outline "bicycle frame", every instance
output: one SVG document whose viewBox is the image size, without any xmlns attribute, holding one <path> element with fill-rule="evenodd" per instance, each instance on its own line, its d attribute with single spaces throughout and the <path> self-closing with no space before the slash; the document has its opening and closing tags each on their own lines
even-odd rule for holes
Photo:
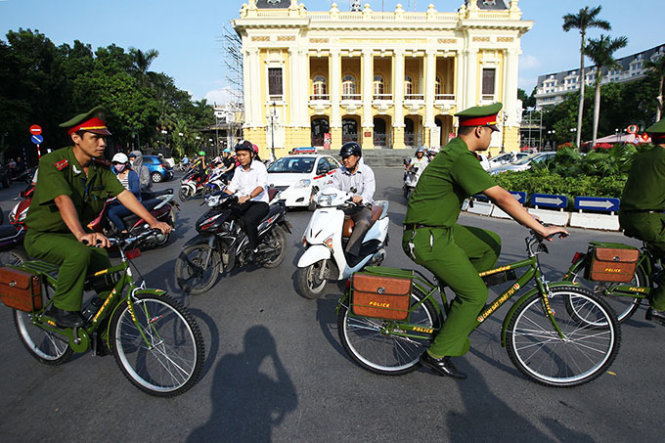
<svg viewBox="0 0 665 443">
<path fill-rule="evenodd" d="M 124 301 L 127 301 L 129 311 L 132 319 L 147 346 L 151 345 L 150 339 L 146 336 L 136 318 L 134 300 L 137 295 L 147 293 L 160 296 L 166 294 L 166 291 L 158 289 L 147 289 L 144 282 L 137 286 L 134 281 L 129 260 L 124 251 L 119 247 L 122 259 L 121 263 L 93 274 L 92 277 L 97 277 L 118 272 L 123 272 L 102 305 L 89 322 L 85 326 L 77 328 L 59 328 L 54 321 L 45 314 L 53 301 L 46 303 L 41 312 L 34 314 L 31 318 L 31 324 L 66 337 L 73 352 L 84 353 L 96 342 L 90 338 L 95 338 L 102 323 L 107 318 L 111 318 Z M 32 271 L 40 273 L 48 282 L 51 287 L 55 287 L 56 279 L 47 272 L 57 270 L 57 266 L 39 261 L 29 261 L 20 266 Z M 109 337 L 110 321 L 106 326 L 106 336 Z M 128 289 L 126 295 L 121 296 L 126 287 Z"/>
<path fill-rule="evenodd" d="M 570 286 L 570 282 L 559 282 L 551 283 L 547 281 L 541 271 L 539 261 L 537 256 L 540 251 L 547 251 L 544 245 L 539 244 L 535 250 L 533 246 L 538 242 L 534 236 L 526 239 L 529 258 L 479 273 L 479 277 L 483 277 L 522 268 L 528 268 L 522 275 L 515 279 L 513 284 L 492 302 L 482 309 L 477 318 L 473 331 L 510 299 L 514 296 L 529 282 L 535 279 L 536 287 L 525 294 L 513 305 L 503 321 L 501 336 L 501 345 L 505 348 L 508 322 L 514 312 L 529 298 L 537 291 L 541 296 L 543 309 L 560 338 L 565 340 L 565 336 L 557 324 L 554 313 L 550 307 L 548 298 L 551 293 L 550 287 Z M 433 300 L 433 305 L 440 317 L 442 313 L 441 308 L 435 300 L 434 293 L 439 292 L 444 313 L 448 316 L 450 305 L 444 292 L 439 285 L 433 283 L 419 272 L 414 269 L 413 285 L 425 295 L 419 302 L 410 307 L 409 312 L 413 312 L 428 299 Z M 391 335 L 417 339 L 434 338 L 439 331 L 432 328 L 424 328 L 410 323 L 410 314 L 404 321 L 388 320 L 384 328 L 385 332 Z M 349 286 L 340 301 L 340 305 L 349 300 L 351 295 Z"/>
</svg>

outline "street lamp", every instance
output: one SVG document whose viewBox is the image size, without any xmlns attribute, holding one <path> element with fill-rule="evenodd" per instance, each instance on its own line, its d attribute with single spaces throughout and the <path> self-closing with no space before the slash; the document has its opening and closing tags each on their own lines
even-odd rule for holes
<svg viewBox="0 0 665 443">
<path fill-rule="evenodd" d="M 275 107 L 277 102 L 273 101 L 271 103 L 272 108 L 271 109 L 270 115 L 271 137 L 271 160 L 275 161 L 273 160 L 277 157 L 275 157 L 275 133 L 274 135 L 275 127 L 275 121 L 277 117 Z"/>
<path fill-rule="evenodd" d="M 163 130 L 162 128 L 161 133 L 163 135 L 164 141 L 163 139 L 164 146 L 166 146 L 167 136 L 168 132 L 164 129 Z"/>
<path fill-rule="evenodd" d="M 508 116 L 506 112 L 504 112 L 502 116 L 502 141 L 500 154 L 505 152 L 505 125 L 508 118 Z"/>
<path fill-rule="evenodd" d="M 575 138 L 575 135 L 577 131 L 577 128 L 572 128 L 570 129 L 571 137 L 571 145 L 572 145 Z"/>
</svg>

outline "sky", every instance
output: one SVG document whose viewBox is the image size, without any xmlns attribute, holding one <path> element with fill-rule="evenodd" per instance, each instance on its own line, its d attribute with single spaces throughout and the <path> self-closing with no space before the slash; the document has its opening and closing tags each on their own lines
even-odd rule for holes
<svg viewBox="0 0 665 443">
<path fill-rule="evenodd" d="M 221 38 L 223 25 L 238 17 L 243 0 L 117 0 L 102 2 L 75 0 L 0 0 L 0 38 L 6 41 L 6 32 L 20 28 L 38 30 L 57 45 L 64 43 L 72 44 L 77 39 L 95 49 L 113 44 L 126 49 L 133 47 L 143 50 L 156 49 L 160 53 L 149 69 L 172 76 L 178 87 L 189 92 L 196 101 L 205 98 L 210 102 L 222 103 L 228 96 L 224 89 L 227 85 L 222 56 Z M 530 93 L 536 84 L 538 75 L 573 69 L 579 66 L 580 35 L 575 29 L 565 33 L 562 28 L 562 17 L 568 13 L 576 13 L 585 6 L 602 6 L 600 18 L 609 21 L 612 26 L 609 36 L 628 36 L 628 46 L 617 52 L 616 57 L 627 56 L 665 43 L 665 38 L 661 32 L 662 0 L 641 0 L 633 2 L 614 0 L 519 0 L 519 6 L 523 13 L 523 20 L 534 20 L 533 28 L 523 36 L 518 86 Z M 398 2 L 408 11 L 424 12 L 430 2 L 440 12 L 454 12 L 464 0 L 365 0 L 373 10 L 393 11 Z M 311 11 L 329 10 L 332 2 L 328 0 L 299 0 Z M 349 10 L 349 0 L 337 0 L 339 10 Z M 589 37 L 597 39 L 602 31 L 593 29 L 588 32 Z"/>
</svg>

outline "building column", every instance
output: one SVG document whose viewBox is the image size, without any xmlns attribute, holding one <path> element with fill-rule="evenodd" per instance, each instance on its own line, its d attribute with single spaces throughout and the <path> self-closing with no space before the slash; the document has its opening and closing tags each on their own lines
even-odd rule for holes
<svg viewBox="0 0 665 443">
<path fill-rule="evenodd" d="M 506 52 L 505 62 L 504 87 L 504 91 L 503 104 L 504 102 L 503 112 L 508 118 L 506 122 L 506 126 L 516 126 L 518 121 L 517 111 L 517 93 L 518 71 L 518 59 L 520 51 L 515 48 L 508 48 Z"/>
<path fill-rule="evenodd" d="M 464 78 L 468 80 L 465 82 L 466 90 L 464 93 L 464 100 L 461 111 L 462 110 L 475 105 L 478 103 L 478 98 L 476 95 L 476 90 L 478 86 L 478 80 L 477 78 L 478 48 L 471 48 L 464 51 L 465 62 L 466 68 Z"/>
<path fill-rule="evenodd" d="M 341 97 L 341 84 L 342 80 L 341 59 L 339 50 L 335 48 L 331 50 L 329 58 L 329 78 L 331 105 L 331 119 L 329 123 L 331 138 L 331 150 L 335 150 L 341 147 L 342 141 Z"/>
<path fill-rule="evenodd" d="M 431 146 L 430 139 L 431 129 L 435 126 L 434 115 L 435 78 L 436 76 L 436 51 L 432 49 L 427 49 L 426 54 L 425 81 L 425 106 L 424 137 L 423 144 L 428 147 Z"/>
<path fill-rule="evenodd" d="M 393 93 L 395 106 L 394 110 L 393 133 L 392 138 L 393 144 L 392 149 L 405 149 L 406 147 L 404 143 L 404 112 L 403 108 L 404 92 L 405 64 L 404 51 L 400 49 L 395 51 L 394 58 L 394 76 L 393 74 L 394 89 Z"/>
<path fill-rule="evenodd" d="M 373 125 L 372 112 L 373 90 L 373 54 L 371 49 L 364 49 L 363 52 L 362 66 L 363 80 L 363 117 L 361 122 L 362 138 L 362 146 L 366 149 L 373 149 Z M 365 134 L 369 134 L 368 138 Z"/>
<path fill-rule="evenodd" d="M 260 85 L 259 52 L 256 48 L 246 49 L 246 61 L 243 65 L 244 97 L 245 127 L 255 127 L 260 125 L 260 108 L 261 104 L 260 89 L 255 89 L 256 84 Z"/>
</svg>

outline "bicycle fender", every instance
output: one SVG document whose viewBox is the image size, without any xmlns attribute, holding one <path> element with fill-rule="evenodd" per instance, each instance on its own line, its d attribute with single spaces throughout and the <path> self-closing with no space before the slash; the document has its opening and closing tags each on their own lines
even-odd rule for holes
<svg viewBox="0 0 665 443">
<path fill-rule="evenodd" d="M 506 346 L 506 338 L 508 325 L 510 320 L 518 308 L 529 298 L 538 292 L 538 287 L 532 289 L 525 294 L 516 302 L 512 306 L 509 311 L 504 318 L 501 333 L 501 346 L 504 347 Z M 578 286 L 579 285 L 570 281 L 560 281 L 558 282 L 552 282 L 548 283 L 549 288 L 552 289 L 562 287 Z"/>
<path fill-rule="evenodd" d="M 110 341 L 110 335 L 111 319 L 115 316 L 116 312 L 123 303 L 124 299 L 117 303 L 113 310 L 107 318 L 108 320 L 106 326 L 106 335 L 105 345 L 111 349 L 109 339 Z M 137 289 L 132 293 L 135 295 L 147 294 L 152 295 L 159 297 L 166 295 L 167 291 L 159 289 L 148 288 L 144 289 Z"/>
<path fill-rule="evenodd" d="M 331 253 L 329 249 L 325 246 L 321 245 L 312 245 L 306 250 L 300 258 L 297 264 L 297 267 L 304 268 L 313 264 L 321 260 L 331 259 Z"/>
</svg>

